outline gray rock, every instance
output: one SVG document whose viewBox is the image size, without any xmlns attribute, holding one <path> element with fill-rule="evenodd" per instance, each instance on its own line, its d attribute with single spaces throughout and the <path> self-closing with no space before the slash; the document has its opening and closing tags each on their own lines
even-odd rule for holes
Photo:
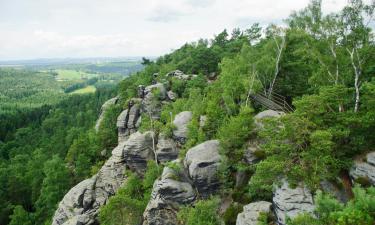
<svg viewBox="0 0 375 225">
<path fill-rule="evenodd" d="M 286 218 L 288 217 L 292 219 L 296 217 L 298 214 L 305 213 L 313 213 L 315 207 L 313 202 L 313 198 L 310 190 L 305 187 L 299 186 L 294 189 L 290 188 L 288 183 L 284 180 L 281 187 L 277 187 L 273 197 L 273 202 L 275 213 L 277 218 L 278 224 L 282 225 L 286 225 Z"/>
<path fill-rule="evenodd" d="M 144 89 L 144 96 L 142 102 L 142 111 L 151 116 L 154 120 L 158 120 L 160 117 L 161 109 L 162 105 L 162 101 L 166 99 L 167 95 L 167 92 L 165 86 L 161 83 L 156 83 L 156 84 L 148 86 Z M 155 90 L 159 90 L 159 95 L 160 96 L 156 97 L 153 92 Z"/>
<path fill-rule="evenodd" d="M 137 132 L 131 135 L 124 145 L 123 151 L 123 155 L 127 165 L 130 169 L 141 175 L 144 174 L 147 167 L 147 161 L 155 158 L 153 150 L 153 139 L 154 133 L 149 131 L 144 133 Z"/>
<path fill-rule="evenodd" d="M 207 116 L 203 115 L 201 115 L 199 119 L 199 127 L 202 128 L 205 126 L 207 120 Z"/>
<path fill-rule="evenodd" d="M 375 152 L 371 152 L 366 155 L 365 159 L 360 158 L 354 161 L 354 165 L 350 171 L 350 175 L 354 182 L 355 180 L 362 179 L 367 180 L 371 185 L 375 186 Z"/>
<path fill-rule="evenodd" d="M 179 149 L 177 148 L 176 143 L 171 139 L 164 136 L 166 135 L 159 135 L 158 141 L 156 149 L 157 157 L 159 162 L 165 162 L 172 161 L 176 159 L 177 159 L 179 153 Z"/>
<path fill-rule="evenodd" d="M 188 171 L 189 175 L 200 194 L 204 198 L 210 195 L 215 193 L 218 189 L 220 185 L 217 172 L 220 165 L 221 158 L 219 154 L 219 141 L 215 140 L 211 140 L 200 144 L 188 150 L 185 157 L 184 164 Z"/>
<path fill-rule="evenodd" d="M 110 106 L 114 105 L 118 102 L 119 98 L 118 96 L 115 97 L 108 100 L 102 105 L 99 116 L 98 120 L 96 122 L 95 129 L 97 133 L 99 130 L 99 128 L 104 117 L 105 112 L 107 111 Z"/>
<path fill-rule="evenodd" d="M 183 80 L 187 80 L 191 79 L 192 76 L 184 74 L 183 72 L 179 70 L 174 70 L 176 71 L 172 71 L 166 74 L 167 77 L 173 77 L 177 79 Z"/>
<path fill-rule="evenodd" d="M 185 142 L 188 134 L 188 125 L 192 119 L 192 112 L 188 111 L 183 111 L 176 115 L 174 120 L 173 123 L 176 128 L 173 132 L 174 137 L 179 141 L 181 142 Z"/>
<path fill-rule="evenodd" d="M 127 142 L 121 144 L 113 150 L 112 155 L 102 167 L 96 175 L 79 183 L 70 190 L 59 204 L 58 208 L 55 212 L 52 222 L 52 225 L 68 225 L 66 224 L 92 225 L 97 224 L 96 216 L 98 215 L 100 206 L 104 205 L 108 201 L 109 197 L 114 195 L 126 179 L 125 172 L 126 166 L 121 151 L 126 143 Z"/>
<path fill-rule="evenodd" d="M 171 99 L 169 100 L 174 101 L 177 97 L 177 95 L 172 91 L 168 91 L 167 93 L 168 99 Z"/>
<path fill-rule="evenodd" d="M 244 158 L 246 163 L 250 165 L 258 163 L 260 160 L 261 159 L 257 156 L 257 152 L 261 151 L 258 144 L 256 140 L 254 140 L 248 143 L 244 153 Z"/>
<path fill-rule="evenodd" d="M 256 225 L 258 224 L 258 220 L 260 213 L 266 213 L 266 214 L 270 213 L 271 209 L 272 203 L 264 201 L 260 201 L 258 202 L 254 202 L 244 206 L 243 208 L 243 212 L 238 214 L 236 222 L 236 225 Z"/>
<path fill-rule="evenodd" d="M 119 115 L 117 119 L 118 137 L 118 142 L 120 143 L 126 141 L 129 136 L 130 135 L 136 132 L 139 126 L 140 112 L 140 108 L 139 104 L 136 104 L 133 102 L 129 104 L 129 108 L 125 110 Z"/>
<path fill-rule="evenodd" d="M 254 115 L 255 124 L 257 128 L 258 129 L 264 128 L 263 127 L 262 120 L 268 118 L 278 118 L 285 114 L 284 112 L 271 110 L 266 110 L 259 113 L 255 116 Z"/>
<path fill-rule="evenodd" d="M 343 203 L 345 203 L 350 200 L 350 193 L 346 193 L 348 192 L 342 187 L 333 182 L 325 180 L 325 181 L 320 182 L 321 189 L 326 193 L 328 193 L 332 196 L 336 198 L 338 200 Z M 341 183 L 343 182 L 341 181 L 340 181 Z M 340 177 L 339 179 L 341 179 Z"/>
<path fill-rule="evenodd" d="M 184 204 L 188 204 L 194 201 L 196 197 L 194 190 L 190 183 L 185 181 L 186 175 L 181 171 L 175 171 L 171 168 L 165 167 L 162 174 L 161 178 L 155 182 L 153 188 L 150 200 L 143 215 L 144 219 L 143 225 L 173 225 L 177 224 L 177 210 L 178 206 Z M 177 160 L 176 163 L 180 163 Z"/>
</svg>

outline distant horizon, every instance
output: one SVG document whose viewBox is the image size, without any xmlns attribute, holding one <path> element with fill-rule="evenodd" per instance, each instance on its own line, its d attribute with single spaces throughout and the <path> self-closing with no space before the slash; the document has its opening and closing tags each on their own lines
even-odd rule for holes
<svg viewBox="0 0 375 225">
<path fill-rule="evenodd" d="M 125 53 L 132 56 L 152 55 L 157 56 L 166 54 L 188 42 L 196 41 L 201 38 L 210 39 L 225 29 L 230 33 L 235 28 L 247 29 L 254 23 L 264 26 L 272 23 L 280 25 L 292 12 L 300 10 L 308 5 L 309 0 L 282 0 L 278 1 L 266 0 L 259 1 L 239 0 L 234 2 L 230 0 L 157 0 L 153 1 L 139 0 L 136 4 L 129 0 L 113 0 L 103 2 L 99 0 L 85 0 L 77 1 L 71 0 L 57 1 L 42 0 L 38 1 L 18 0 L 1 0 L 0 5 L 0 61 L 8 61 L 53 58 L 90 58 L 96 55 L 103 55 L 107 57 L 121 57 Z M 348 0 L 323 0 L 322 8 L 324 13 L 336 12 L 342 9 L 346 4 Z"/>
</svg>

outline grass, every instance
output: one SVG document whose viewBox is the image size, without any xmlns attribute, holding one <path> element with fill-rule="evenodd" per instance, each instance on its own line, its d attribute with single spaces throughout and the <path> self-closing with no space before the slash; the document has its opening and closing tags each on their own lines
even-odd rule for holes
<svg viewBox="0 0 375 225">
<path fill-rule="evenodd" d="M 89 79 L 90 78 L 97 76 L 96 74 L 92 74 L 86 73 L 82 71 L 72 70 L 58 69 L 56 71 L 58 75 L 56 78 L 58 80 L 81 80 L 85 78 Z"/>
<path fill-rule="evenodd" d="M 83 94 L 90 93 L 94 93 L 96 90 L 95 86 L 89 85 L 91 86 L 88 86 L 84 88 L 76 90 L 70 94 Z"/>
</svg>

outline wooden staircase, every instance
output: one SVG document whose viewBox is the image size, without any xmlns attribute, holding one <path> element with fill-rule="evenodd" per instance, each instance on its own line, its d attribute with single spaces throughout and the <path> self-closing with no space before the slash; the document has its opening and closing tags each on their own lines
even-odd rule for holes
<svg viewBox="0 0 375 225">
<path fill-rule="evenodd" d="M 273 92 L 269 97 L 267 96 L 263 93 L 258 93 L 251 95 L 250 96 L 251 99 L 256 102 L 260 104 L 266 108 L 269 109 L 277 111 L 281 111 L 285 113 L 289 113 L 294 111 L 292 107 L 289 105 L 284 97 L 278 94 Z"/>
</svg>

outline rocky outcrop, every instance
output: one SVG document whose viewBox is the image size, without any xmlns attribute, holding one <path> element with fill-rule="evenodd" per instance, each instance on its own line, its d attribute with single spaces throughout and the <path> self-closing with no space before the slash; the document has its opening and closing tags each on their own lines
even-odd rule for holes
<svg viewBox="0 0 375 225">
<path fill-rule="evenodd" d="M 371 185 L 375 186 L 375 152 L 369 152 L 364 159 L 362 158 L 356 159 L 352 168 L 350 171 L 350 175 L 354 182 L 362 183 L 363 185 L 367 185 L 371 184 Z"/>
<path fill-rule="evenodd" d="M 176 215 L 177 211 L 179 205 L 188 204 L 194 201 L 196 197 L 194 190 L 191 184 L 186 181 L 187 177 L 183 170 L 177 171 L 167 167 L 165 167 L 162 174 L 161 178 L 155 182 L 153 188 L 150 201 L 149 202 L 144 213 L 144 220 L 143 225 L 173 225 L 178 224 Z M 180 162 L 175 161 L 176 165 Z"/>
<path fill-rule="evenodd" d="M 157 158 L 159 162 L 165 162 L 172 161 L 178 158 L 179 150 L 177 147 L 175 142 L 170 138 L 166 137 L 167 136 L 160 134 L 162 135 L 159 135 L 158 141 L 156 149 Z"/>
<path fill-rule="evenodd" d="M 305 187 L 299 186 L 294 189 L 290 188 L 288 183 L 284 180 L 281 187 L 278 187 L 274 193 L 273 200 L 273 204 L 278 224 L 282 225 L 286 225 L 286 218 L 288 217 L 292 219 L 296 217 L 299 213 L 310 213 L 312 214 L 314 210 L 314 206 L 312 194 L 311 194 L 310 190 Z"/>
<path fill-rule="evenodd" d="M 164 84 L 160 83 L 156 83 L 156 84 L 151 85 L 144 88 L 143 91 L 138 91 L 140 96 L 138 96 L 142 98 L 142 111 L 146 113 L 147 115 L 151 115 L 152 119 L 156 120 L 160 119 L 161 108 L 162 106 L 162 101 L 166 99 L 167 95 L 167 92 L 165 87 Z M 157 92 L 157 95 L 154 94 Z"/>
<path fill-rule="evenodd" d="M 188 111 L 183 111 L 176 115 L 174 119 L 173 124 L 176 128 L 173 132 L 173 135 L 177 141 L 183 143 L 186 141 L 188 133 L 188 125 L 192 119 L 192 112 Z"/>
<path fill-rule="evenodd" d="M 154 144 L 157 144 L 152 142 L 154 141 L 156 142 L 153 132 L 149 131 L 144 133 L 137 132 L 131 135 L 123 147 L 122 153 L 127 166 L 138 174 L 143 175 L 147 167 L 147 161 L 155 159 L 153 148 Z"/>
<path fill-rule="evenodd" d="M 271 110 L 266 110 L 264 111 L 263 111 L 254 116 L 254 121 L 257 129 L 259 129 L 263 128 L 262 120 L 268 118 L 278 118 L 286 114 L 283 112 Z"/>
<path fill-rule="evenodd" d="M 136 132 L 140 124 L 140 109 L 139 100 L 131 100 L 128 105 L 128 109 L 125 110 L 119 115 L 117 119 L 118 137 L 118 142 L 120 143 L 124 141 L 126 141 L 130 134 L 132 134 Z"/>
<path fill-rule="evenodd" d="M 110 106 L 114 105 L 118 102 L 119 98 L 118 96 L 115 97 L 108 100 L 102 105 L 99 116 L 98 120 L 96 122 L 95 129 L 97 133 L 99 130 L 99 128 L 104 117 L 104 115 L 106 111 Z"/>
<path fill-rule="evenodd" d="M 198 191 L 201 196 L 205 198 L 214 193 L 219 189 L 220 184 L 217 173 L 220 165 L 221 158 L 219 154 L 219 141 L 215 140 L 211 140 L 200 144 L 188 150 L 185 157 L 184 164 L 188 171 L 190 177 Z"/>
<path fill-rule="evenodd" d="M 96 175 L 79 183 L 67 193 L 59 204 L 52 221 L 52 225 L 72 224 L 77 225 L 89 225 L 96 224 L 96 217 L 99 211 L 100 206 L 104 205 L 110 197 L 116 193 L 119 188 L 126 180 L 125 171 L 125 165 L 122 150 L 126 144 L 126 141 L 114 149 L 111 156 Z"/>
<path fill-rule="evenodd" d="M 272 203 L 264 201 L 260 201 L 258 202 L 254 202 L 244 206 L 243 208 L 243 212 L 238 214 L 236 222 L 236 225 L 257 225 L 258 223 L 258 219 L 260 215 L 260 213 L 266 213 L 266 214 L 270 213 L 271 209 Z"/>
</svg>

